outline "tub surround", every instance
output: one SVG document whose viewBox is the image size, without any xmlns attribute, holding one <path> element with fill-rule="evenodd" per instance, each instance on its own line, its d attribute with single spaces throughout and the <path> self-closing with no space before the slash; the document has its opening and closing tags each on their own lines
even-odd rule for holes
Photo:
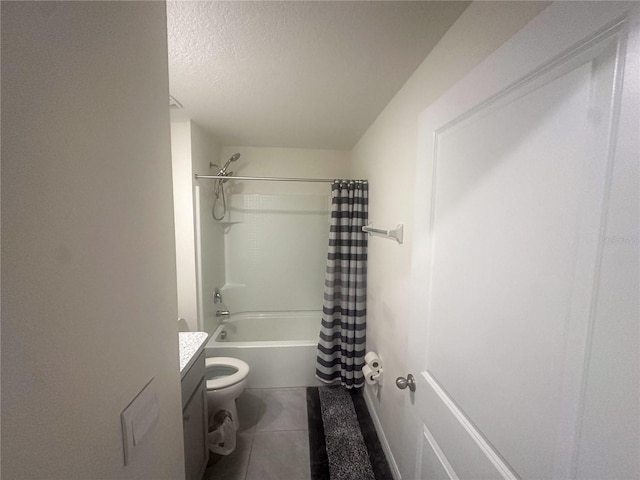
<svg viewBox="0 0 640 480">
<path fill-rule="evenodd" d="M 229 346 L 229 344 L 253 344 L 259 342 L 271 345 L 295 345 L 301 342 L 316 344 L 322 315 L 321 310 L 315 311 L 252 312 L 232 313 L 226 321 L 218 326 L 210 338 L 207 346 Z M 220 335 L 224 330 L 226 337 L 222 339 Z"/>
<path fill-rule="evenodd" d="M 233 314 L 223 324 L 218 327 L 209 340 L 205 348 L 207 357 L 230 357 L 242 360 L 250 366 L 246 388 L 285 388 L 320 385 L 315 376 L 316 347 L 321 315 L 321 311 L 301 311 L 297 312 L 248 312 Z M 226 333 L 224 340 L 220 335 L 224 329 Z"/>
<path fill-rule="evenodd" d="M 189 369 L 198 357 L 199 353 L 203 350 L 209 335 L 205 332 L 179 332 L 180 371 L 181 380 L 189 370 Z"/>
</svg>

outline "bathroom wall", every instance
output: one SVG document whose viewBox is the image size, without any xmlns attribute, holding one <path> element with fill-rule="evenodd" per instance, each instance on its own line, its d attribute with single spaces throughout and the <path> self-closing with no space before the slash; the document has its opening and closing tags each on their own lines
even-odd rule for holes
<svg viewBox="0 0 640 480">
<path fill-rule="evenodd" d="M 323 178 L 341 178 L 348 177 L 350 173 L 349 161 L 351 152 L 342 150 L 302 149 L 292 148 L 269 148 L 234 146 L 224 146 L 221 151 L 221 157 L 225 162 L 233 153 L 241 153 L 240 159 L 231 165 L 235 175 L 246 176 L 296 177 Z M 233 181 L 231 192 L 236 193 L 291 194 L 296 193 L 330 195 L 330 185 L 325 183 L 279 182 L 251 181 Z"/>
<path fill-rule="evenodd" d="M 232 312 L 252 311 L 321 310 L 328 234 L 330 183 L 303 183 L 248 181 L 227 182 L 230 210 L 225 223 L 226 278 L 223 293 L 225 304 Z M 236 175 L 325 178 L 347 177 L 349 170 L 349 152 L 344 151 L 242 147 L 223 147 L 220 161 L 224 161 L 237 151 L 242 157 L 231 166 Z"/>
<path fill-rule="evenodd" d="M 211 301 L 205 301 L 203 292 L 212 292 L 214 286 L 224 278 L 224 243 L 222 226 L 211 219 L 210 208 L 213 197 L 213 183 L 209 181 L 195 181 L 195 173 L 209 174 L 209 162 L 219 163 L 220 148 L 214 139 L 194 122 L 187 119 L 174 119 L 171 123 L 172 162 L 175 228 L 177 281 L 178 291 L 178 316 L 185 319 L 190 330 L 211 330 Z M 208 268 L 201 269 L 201 260 Z M 198 285 L 202 285 L 202 293 L 199 289 Z"/>
<path fill-rule="evenodd" d="M 169 124 L 165 3 L 161 2 L 1 2 L 2 65 L 2 266 L 1 409 L 3 479 L 184 479 L 178 342 Z M 124 466 L 120 413 L 152 377 L 158 390 L 160 411 L 155 429 L 140 446 L 130 465 Z"/>
<path fill-rule="evenodd" d="M 191 158 L 191 121 L 185 121 L 175 122 L 171 121 L 171 148 L 175 233 L 178 316 L 185 319 L 190 331 L 198 330 L 198 311 L 195 248 L 194 240 L 195 236 L 193 217 L 194 212 L 192 186 L 193 173 Z"/>
<path fill-rule="evenodd" d="M 407 392 L 396 388 L 392 379 L 407 374 L 406 362 L 409 310 L 409 286 L 411 262 L 414 186 L 413 182 L 416 159 L 418 115 L 452 85 L 523 26 L 548 4 L 544 2 L 475 2 L 470 5 L 390 102 L 354 147 L 352 154 L 352 175 L 369 179 L 369 219 L 381 227 L 392 227 L 402 222 L 405 226 L 405 240 L 403 245 L 380 238 L 371 238 L 369 244 L 367 349 L 377 351 L 384 363 L 387 381 L 381 389 L 367 387 L 390 449 L 401 466 L 403 458 L 403 443 L 402 420 Z"/>
</svg>

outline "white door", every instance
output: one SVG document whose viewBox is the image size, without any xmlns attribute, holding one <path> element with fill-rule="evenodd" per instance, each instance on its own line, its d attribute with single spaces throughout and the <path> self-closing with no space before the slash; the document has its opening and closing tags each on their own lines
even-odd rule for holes
<svg viewBox="0 0 640 480">
<path fill-rule="evenodd" d="M 633 4 L 559 2 L 549 7 L 421 115 L 418 165 L 409 371 L 415 378 L 416 392 L 407 391 L 405 430 L 409 438 L 406 471 L 412 479 L 567 478 L 619 479 L 639 477 L 638 315 L 639 141 L 638 7 Z"/>
</svg>

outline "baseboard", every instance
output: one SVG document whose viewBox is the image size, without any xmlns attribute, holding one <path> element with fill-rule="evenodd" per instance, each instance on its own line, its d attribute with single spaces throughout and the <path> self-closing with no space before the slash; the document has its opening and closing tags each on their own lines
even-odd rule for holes
<svg viewBox="0 0 640 480">
<path fill-rule="evenodd" d="M 389 445 L 374 407 L 373 401 L 370 396 L 369 389 L 364 388 L 364 399 L 374 424 L 375 429 L 378 436 L 393 476 L 395 480 L 401 480 L 401 475 L 399 469 Z"/>
</svg>

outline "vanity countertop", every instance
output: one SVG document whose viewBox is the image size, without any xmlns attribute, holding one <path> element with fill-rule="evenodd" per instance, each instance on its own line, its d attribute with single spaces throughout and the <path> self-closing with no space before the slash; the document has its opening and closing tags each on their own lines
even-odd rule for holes
<svg viewBox="0 0 640 480">
<path fill-rule="evenodd" d="M 181 378 L 184 376 L 203 349 L 209 335 L 205 332 L 179 332 L 180 371 Z"/>
</svg>

